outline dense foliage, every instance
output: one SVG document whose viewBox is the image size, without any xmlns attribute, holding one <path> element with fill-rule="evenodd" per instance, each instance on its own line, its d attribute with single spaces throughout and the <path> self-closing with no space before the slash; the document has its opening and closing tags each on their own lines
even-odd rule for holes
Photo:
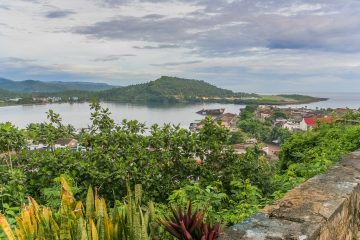
<svg viewBox="0 0 360 240">
<path fill-rule="evenodd" d="M 49 82 L 33 80 L 17 81 L 13 81 L 8 79 L 0 78 L 0 89 L 2 89 L 11 92 L 25 93 L 44 92 L 61 92 L 73 90 L 92 91 L 106 90 L 112 88 L 112 86 L 102 83 L 80 82 Z"/>
<path fill-rule="evenodd" d="M 8 91 L 4 90 L 0 88 L 0 100 L 2 100 L 2 101 L 18 97 L 22 96 L 20 95 L 22 94 L 18 94 Z"/>
<path fill-rule="evenodd" d="M 28 205 L 22 207 L 20 214 L 17 219 L 17 223 L 14 232 L 4 216 L 0 212 L 0 227 L 9 240 L 40 239 L 60 239 L 77 240 L 81 239 L 98 240 L 147 240 L 158 238 L 159 228 L 155 221 L 155 213 L 152 201 L 146 206 L 142 205 L 141 196 L 142 193 L 140 185 L 136 185 L 134 194 L 129 188 L 127 198 L 123 203 L 117 202 L 116 206 L 109 211 L 105 199 L 100 197 L 97 192 L 90 187 L 88 190 L 85 205 L 80 201 L 76 201 L 73 195 L 72 190 L 65 179 L 61 177 L 61 204 L 58 210 L 40 206 L 34 199 L 30 197 Z"/>
<path fill-rule="evenodd" d="M 255 114 L 256 106 L 249 105 L 244 108 L 241 112 L 241 117 L 237 124 L 240 129 L 249 136 L 264 142 L 268 143 L 272 143 L 273 141 L 280 142 L 280 143 L 285 142 L 286 139 L 290 137 L 291 133 L 286 129 L 274 126 L 271 121 L 277 118 L 284 118 L 285 114 L 282 111 L 278 110 L 275 111 L 272 118 L 270 118 L 265 122 L 261 122 L 255 119 Z"/>
<path fill-rule="evenodd" d="M 335 123 L 333 124 L 321 124 L 318 128 L 308 132 L 306 134 L 302 133 L 294 134 L 290 139 L 282 145 L 282 151 L 280 157 L 281 169 L 286 170 L 294 176 L 308 178 L 323 172 L 343 155 L 360 147 L 360 125 L 344 125 Z"/>
<path fill-rule="evenodd" d="M 230 90 L 227 90 L 219 88 L 203 81 L 194 80 L 163 76 L 157 80 L 147 83 L 112 89 L 103 92 L 99 94 L 99 98 L 105 100 L 125 102 L 144 103 L 169 103 L 192 102 L 200 101 L 202 99 L 196 99 L 199 97 L 207 97 L 211 98 L 215 97 L 220 98 L 231 97 L 239 95 L 240 97 L 240 93 L 235 93 Z M 241 96 L 253 96 L 250 94 L 242 93 Z"/>
<path fill-rule="evenodd" d="M 58 198 L 61 194 L 56 190 L 59 176 L 63 174 L 69 177 L 74 186 L 74 197 L 85 200 L 88 186 L 96 186 L 100 194 L 108 200 L 108 206 L 113 209 L 116 205 L 115 199 L 123 199 L 127 194 L 127 183 L 131 185 L 142 184 L 144 201 L 154 201 L 157 211 L 162 214 L 167 214 L 166 205 L 176 205 L 185 206 L 190 200 L 195 208 L 204 211 L 204 220 L 208 223 L 222 222 L 229 224 L 241 221 L 266 204 L 280 197 L 287 191 L 308 178 L 325 171 L 343 155 L 360 147 L 360 125 L 347 125 L 343 123 L 323 124 L 310 131 L 291 134 L 281 132 L 276 128 L 271 128 L 268 123 L 257 122 L 254 118 L 254 107 L 249 106 L 241 112 L 240 134 L 255 136 L 264 141 L 276 139 L 285 134 L 279 161 L 274 163 L 269 161 L 258 146 L 250 148 L 242 155 L 236 154 L 230 145 L 234 140 L 233 134 L 217 124 L 210 118 L 206 118 L 200 131 L 195 133 L 177 126 L 167 125 L 161 126 L 155 125 L 148 127 L 137 121 L 126 121 L 117 124 L 112 118 L 108 109 L 104 109 L 95 101 L 91 106 L 91 126 L 76 134 L 71 127 L 62 125 L 60 116 L 52 111 L 48 112 L 48 123 L 32 124 L 25 131 L 20 130 L 8 123 L 0 125 L 1 164 L 0 169 L 0 211 L 10 218 L 15 215 L 25 198 L 30 195 L 40 203 L 55 209 L 61 207 Z M 82 147 L 78 150 L 52 148 L 55 140 L 63 137 L 76 137 Z M 31 151 L 24 147 L 25 138 L 48 145 L 50 149 L 41 151 Z"/>
<path fill-rule="evenodd" d="M 144 190 L 144 199 L 150 199 L 162 204 L 167 204 L 171 195 L 180 189 L 199 184 L 203 187 L 216 187 L 217 191 L 229 196 L 238 188 L 233 182 L 248 180 L 248 184 L 256 185 L 260 192 L 266 191 L 271 174 L 270 164 L 263 158 L 259 157 L 261 153 L 256 151 L 240 157 L 228 146 L 229 136 L 228 130 L 219 126 L 210 118 L 205 119 L 204 126 L 199 133 L 194 133 L 176 126 L 166 125 L 162 127 L 154 125 L 149 128 L 136 121 L 127 121 L 117 124 L 112 120 L 108 109 L 102 109 L 97 102 L 92 105 L 91 125 L 77 136 L 83 148 L 77 152 L 69 149 L 52 149 L 55 139 L 73 134 L 61 122 L 61 117 L 49 110 L 49 123 L 32 124 L 28 127 L 26 135 L 34 141 L 43 143 L 50 146 L 50 150 L 42 151 L 30 151 L 26 149 L 20 150 L 14 160 L 15 170 L 10 173 L 20 175 L 14 179 L 14 185 L 10 184 L 5 177 L 1 183 L 7 190 L 3 194 L 12 195 L 17 186 L 23 186 L 22 196 L 31 195 L 41 203 L 52 205 L 53 198 L 48 195 L 54 184 L 50 179 L 55 179 L 61 174 L 65 174 L 71 177 L 79 190 L 77 196 L 83 199 L 88 185 L 98 186 L 101 194 L 113 204 L 113 198 L 120 199 L 126 194 L 126 182 L 133 184 L 141 183 Z M 220 203 L 218 207 L 213 209 L 228 211 L 231 215 L 234 202 L 226 197 Z M 9 206 L 20 206 L 22 198 L 10 199 L 5 198 Z M 224 216 L 212 214 L 209 219 L 223 220 Z M 244 215 L 240 214 L 238 219 L 242 219 L 250 213 Z M 175 198 L 171 201 L 176 203 Z"/>
</svg>

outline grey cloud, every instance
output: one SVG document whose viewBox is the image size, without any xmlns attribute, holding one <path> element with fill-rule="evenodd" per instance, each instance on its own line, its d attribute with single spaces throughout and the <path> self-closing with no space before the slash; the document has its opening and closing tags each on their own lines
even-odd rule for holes
<svg viewBox="0 0 360 240">
<path fill-rule="evenodd" d="M 4 63 L 5 62 L 14 63 L 20 63 L 25 64 L 35 62 L 37 61 L 33 59 L 27 59 L 16 57 L 9 57 L 7 58 L 3 58 Z"/>
<path fill-rule="evenodd" d="M 7 10 L 11 10 L 9 6 L 5 5 L 0 5 L 0 9 Z"/>
<path fill-rule="evenodd" d="M 360 71 L 344 74 L 342 69 L 338 75 L 337 70 L 333 71 L 332 69 L 315 72 L 300 71 L 297 73 L 291 73 L 275 71 L 256 71 L 243 67 L 201 67 L 195 69 L 193 73 L 188 77 L 199 79 L 204 79 L 218 86 L 237 91 L 254 92 L 272 92 L 312 92 L 316 91 L 323 92 L 330 91 L 334 92 L 347 91 L 354 91 L 350 89 L 359 84 L 357 82 Z M 340 83 L 338 84 L 329 84 L 333 78 L 339 79 Z"/>
<path fill-rule="evenodd" d="M 6 24 L 2 23 L 0 23 L 0 27 L 1 26 L 9 28 L 10 27 Z"/>
<path fill-rule="evenodd" d="M 160 45 L 153 46 L 149 45 L 143 46 L 135 46 L 132 48 L 139 49 L 159 49 L 174 48 L 179 48 L 182 46 L 175 44 L 158 44 Z"/>
<path fill-rule="evenodd" d="M 102 62 L 115 61 L 119 60 L 124 57 L 133 57 L 138 55 L 132 54 L 120 54 L 118 55 L 111 55 L 101 58 L 97 58 L 93 60 L 96 62 Z"/>
<path fill-rule="evenodd" d="M 0 74 L 1 72 L 8 73 L 13 73 L 18 72 L 20 71 L 19 75 L 20 74 L 22 73 L 25 68 L 26 72 L 30 74 L 36 72 L 47 72 L 51 70 L 51 68 L 49 67 L 42 66 L 38 65 L 36 60 L 31 59 L 27 59 L 15 57 L 8 57 L 6 58 L 0 58 L 0 63 L 1 61 L 0 68 Z"/>
<path fill-rule="evenodd" d="M 133 40 L 153 41 L 158 42 L 171 42 L 175 40 L 183 40 L 188 39 L 193 34 L 188 34 L 185 32 L 186 26 L 190 27 L 191 22 L 185 19 L 174 18 L 155 20 L 154 19 L 146 20 L 140 17 L 134 17 L 122 16 L 117 19 L 104 22 L 99 22 L 91 26 L 87 26 L 75 29 L 76 33 L 87 35 L 97 38 L 122 39 Z"/>
<path fill-rule="evenodd" d="M 239 55 L 244 48 L 259 47 L 264 47 L 276 49 L 317 49 L 325 51 L 360 51 L 359 34 L 360 19 L 358 15 L 360 8 L 360 3 L 354 0 L 345 0 L 341 2 L 333 0 L 315 0 L 292 1 L 284 0 L 270 1 L 252 0 L 234 1 L 230 3 L 225 1 L 208 1 L 200 0 L 195 3 L 203 5 L 205 9 L 191 13 L 184 17 L 170 17 L 162 18 L 154 16 L 148 18 L 123 16 L 109 21 L 99 22 L 93 25 L 81 27 L 73 30 L 77 33 L 96 38 L 102 38 L 146 41 L 159 43 L 159 47 L 150 45 L 142 47 L 135 46 L 135 48 L 151 49 L 164 48 L 170 48 L 165 45 L 170 43 L 175 46 L 191 47 L 196 48 L 201 55 Z M 119 1 L 112 0 L 113 5 Z M 329 11 L 333 14 L 325 14 Z"/>
<path fill-rule="evenodd" d="M 298 79 L 342 74 L 339 78 L 352 78 L 358 80 L 360 73 L 356 58 L 360 53 L 360 20 L 358 16 L 360 11 L 360 0 L 354 0 L 240 0 L 229 1 L 221 0 L 174 0 L 178 2 L 194 4 L 200 6 L 197 10 L 184 16 L 172 15 L 172 8 L 164 15 L 151 11 L 148 15 L 140 16 L 124 16 L 116 17 L 109 15 L 103 21 L 69 29 L 73 33 L 81 34 L 94 39 L 111 39 L 110 44 L 115 44 L 123 40 L 135 41 L 132 46 L 137 49 L 155 49 L 168 48 L 170 53 L 173 49 L 181 48 L 185 58 L 163 60 L 168 62 L 153 62 L 153 66 L 170 70 L 182 65 L 186 72 L 189 76 L 204 79 L 232 80 L 234 84 L 240 79 L 249 84 L 254 84 L 248 87 L 254 89 L 262 86 L 266 89 L 274 88 L 276 82 L 281 88 L 283 83 Z M 133 9 L 148 7 L 144 2 L 162 2 L 164 8 L 168 7 L 166 0 L 92 0 L 110 7 L 121 5 L 132 5 Z M 329 65 L 325 62 L 321 62 L 325 56 L 334 57 L 334 61 L 339 61 L 346 58 L 347 54 L 354 59 L 348 63 L 356 69 L 344 75 L 346 66 L 340 64 L 339 69 L 333 69 L 336 64 Z M 217 68 L 206 68 L 200 69 L 204 64 L 194 64 L 202 61 L 194 60 L 213 57 L 222 57 L 229 58 Z M 310 72 L 312 68 L 301 62 L 302 56 L 311 56 L 318 65 L 319 72 Z M 24 60 L 14 58 L 6 61 L 13 67 L 15 73 L 20 72 L 17 66 L 24 64 L 28 66 L 36 64 L 28 63 Z M 122 58 L 131 56 L 110 55 L 93 59 L 93 61 L 104 62 L 116 61 Z M 142 79 L 146 79 L 146 75 L 149 74 L 145 68 L 138 71 L 142 74 Z M 268 64 L 283 56 L 289 58 L 274 64 Z M 66 13 L 55 14 L 55 17 L 66 17 Z M 266 49 L 262 51 L 254 51 L 250 49 Z M 307 76 L 300 76 L 303 71 Z M 143 63 L 139 62 L 139 70 Z M 240 68 L 248 65 L 248 69 Z M 45 7 L 44 9 L 58 9 Z M 245 64 L 246 60 L 252 64 Z M 107 41 L 98 41 L 102 44 Z M 215 59 L 214 64 L 220 60 Z M 235 56 L 240 58 L 230 59 Z M 349 84 L 349 88 L 354 87 Z"/>
<path fill-rule="evenodd" d="M 203 61 L 199 60 L 192 60 L 194 61 L 190 61 L 174 62 L 170 62 L 159 64 L 150 64 L 153 66 L 174 66 L 187 65 L 191 64 L 200 63 Z"/>
<path fill-rule="evenodd" d="M 95 1 L 104 6 L 111 7 L 122 5 L 131 4 L 135 1 L 129 0 L 95 0 Z M 159 3 L 163 2 L 165 3 L 169 1 L 167 0 L 138 0 L 138 2 L 144 2 L 155 3 Z M 203 1 L 201 0 L 177 0 L 180 2 L 188 2 L 196 4 L 197 3 Z"/>
<path fill-rule="evenodd" d="M 148 19 L 160 19 L 166 17 L 166 15 L 156 14 L 149 14 L 144 16 L 141 18 Z"/>
<path fill-rule="evenodd" d="M 64 18 L 70 16 L 68 15 L 72 15 L 76 13 L 75 12 L 68 10 L 55 10 L 53 11 L 47 12 L 45 16 L 48 18 L 52 19 L 53 18 Z"/>
</svg>

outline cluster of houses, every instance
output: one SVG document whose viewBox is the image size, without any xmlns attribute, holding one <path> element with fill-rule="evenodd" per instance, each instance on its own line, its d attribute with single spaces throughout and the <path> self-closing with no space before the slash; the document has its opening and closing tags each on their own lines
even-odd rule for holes
<svg viewBox="0 0 360 240">
<path fill-rule="evenodd" d="M 77 140 L 73 138 L 61 138 L 63 139 L 58 139 L 55 143 L 53 147 L 47 145 L 42 143 L 35 143 L 31 140 L 29 140 L 27 146 L 29 150 L 47 150 L 52 148 L 53 149 L 63 149 L 68 148 L 72 150 L 78 150 L 80 147 Z"/>
<path fill-rule="evenodd" d="M 68 97 L 68 99 L 63 99 L 62 97 L 58 97 L 52 96 L 54 97 L 32 97 L 32 100 L 35 102 L 51 103 L 55 103 L 65 101 L 79 101 L 79 97 L 73 96 L 75 97 Z"/>
<path fill-rule="evenodd" d="M 274 126 L 286 129 L 290 131 L 306 131 L 315 128 L 319 122 L 322 123 L 330 123 L 335 121 L 342 117 L 345 114 L 351 111 L 358 111 L 353 109 L 343 108 L 338 108 L 333 110 L 331 116 L 326 115 L 319 111 L 311 109 L 303 108 L 280 108 L 273 106 L 261 105 L 257 107 L 255 114 L 256 119 L 262 122 L 264 122 L 271 119 L 274 125 Z M 275 113 L 281 111 L 284 117 L 276 118 Z"/>
<path fill-rule="evenodd" d="M 225 113 L 225 109 L 221 108 L 222 109 L 203 109 L 197 112 L 199 114 L 205 116 L 210 116 L 220 125 L 232 131 L 237 131 L 236 123 L 240 119 L 239 115 L 231 113 Z M 262 144 L 258 145 L 258 140 L 254 138 L 247 138 L 245 143 L 232 145 L 236 153 L 240 155 L 246 153 L 246 149 L 250 147 L 255 147 L 256 145 L 260 146 L 260 150 L 271 160 L 278 160 L 279 146 L 275 145 L 266 144 Z M 195 131 L 200 130 L 203 126 L 202 121 L 190 124 L 190 130 Z"/>
<path fill-rule="evenodd" d="M 230 130 L 231 131 L 235 131 L 236 129 L 236 124 L 239 119 L 239 115 L 231 113 L 225 113 L 225 109 L 221 108 L 223 109 L 203 109 L 197 112 L 199 114 L 205 116 L 212 116 L 217 123 Z M 189 129 L 192 131 L 196 131 L 200 130 L 203 126 L 203 124 L 200 120 L 200 122 L 191 123 Z"/>
<path fill-rule="evenodd" d="M 46 103 L 51 102 L 61 102 L 62 100 L 62 98 L 60 97 L 32 97 L 32 101 L 37 102 L 42 102 Z"/>
<path fill-rule="evenodd" d="M 331 116 L 324 115 L 323 112 L 311 109 L 303 108 L 279 108 L 275 106 L 267 105 L 259 105 L 255 112 L 255 118 L 262 122 L 271 121 L 274 126 L 286 129 L 290 131 L 306 131 L 313 128 L 317 126 L 318 122 L 325 123 L 329 123 L 333 122 L 337 120 L 350 111 L 358 111 L 354 110 L 345 108 L 340 108 L 334 109 Z M 199 114 L 205 116 L 211 116 L 220 124 L 231 131 L 236 131 L 236 123 L 239 119 L 239 115 L 231 113 L 225 113 L 225 109 L 203 109 L 197 112 Z M 190 124 L 190 130 L 195 131 L 200 130 L 203 126 L 201 121 Z M 277 111 L 282 113 L 280 117 L 276 115 Z"/>
<path fill-rule="evenodd" d="M 22 100 L 22 98 L 10 98 L 12 99 L 8 99 L 8 101 L 13 102 L 20 102 L 18 101 Z"/>
</svg>

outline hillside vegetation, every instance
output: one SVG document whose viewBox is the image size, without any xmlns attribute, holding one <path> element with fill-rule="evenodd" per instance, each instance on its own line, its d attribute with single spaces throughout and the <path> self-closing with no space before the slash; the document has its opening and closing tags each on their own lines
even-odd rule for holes
<svg viewBox="0 0 360 240">
<path fill-rule="evenodd" d="M 70 90 L 96 91 L 106 90 L 112 88 L 112 86 L 103 83 L 81 82 L 62 82 L 58 81 L 54 82 L 48 82 L 33 80 L 17 81 L 13 81 L 8 79 L 0 78 L 0 88 L 7 91 L 24 93 L 41 92 L 62 92 Z"/>
<path fill-rule="evenodd" d="M 70 98 L 76 97 L 80 101 L 88 101 L 94 98 L 104 101 L 143 104 L 155 104 L 198 103 L 202 102 L 217 103 L 252 104 L 275 104 L 273 105 L 307 103 L 324 100 L 326 99 L 300 95 L 260 95 L 251 93 L 235 92 L 217 87 L 204 81 L 173 77 L 163 76 L 161 78 L 147 83 L 132 85 L 124 87 L 114 87 L 106 84 L 98 83 L 76 82 L 45 82 L 30 80 L 17 82 L 0 78 L 0 88 L 6 92 L 2 95 L 2 99 L 5 100 L 11 98 L 20 97 L 24 99 L 16 104 L 26 104 L 37 103 L 31 100 L 34 97 L 60 97 L 64 101 Z"/>
<path fill-rule="evenodd" d="M 203 81 L 163 76 L 162 77 L 154 81 L 148 83 L 140 84 L 119 88 L 115 88 L 110 90 L 104 91 L 99 94 L 99 98 L 103 100 L 125 102 L 152 102 L 169 103 L 198 101 L 203 99 L 204 97 L 213 98 L 222 98 L 248 95 L 249 97 L 253 94 L 235 93 L 233 91 L 220 88 Z"/>
<path fill-rule="evenodd" d="M 1 89 L 0 90 L 0 100 L 8 100 L 6 99 L 17 97 L 17 94 L 15 94 L 11 92 Z"/>
<path fill-rule="evenodd" d="M 360 147 L 360 124 L 348 125 L 341 123 L 321 124 L 311 131 L 295 133 L 287 136 L 281 147 L 278 161 L 270 161 L 261 150 L 261 144 L 247 148 L 244 154 L 237 154 L 230 144 L 231 133 L 209 117 L 204 119 L 202 128 L 197 133 L 171 125 L 153 125 L 148 128 L 136 120 L 117 123 L 112 119 L 110 111 L 101 107 L 96 101 L 91 106 L 91 121 L 89 127 L 79 133 L 71 126 L 62 124 L 61 116 L 49 110 L 47 122 L 30 124 L 26 129 L 20 130 L 10 123 L 0 123 L 0 212 L 7 218 L 10 225 L 19 225 L 33 223 L 30 234 L 41 234 L 48 233 L 57 236 L 68 232 L 75 223 L 84 233 L 94 220 L 94 227 L 99 235 L 103 235 L 103 228 L 118 223 L 122 225 L 116 213 L 126 214 L 122 212 L 130 202 L 128 186 L 135 186 L 141 183 L 143 203 L 154 202 L 154 210 L 158 217 L 171 214 L 166 206 L 185 206 L 191 201 L 194 208 L 203 212 L 205 223 L 221 223 L 228 225 L 239 222 L 250 216 L 264 206 L 282 197 L 286 192 L 311 177 L 325 172 L 344 155 Z M 82 147 L 78 149 L 60 148 L 54 149 L 55 143 L 61 138 L 76 138 Z M 34 217 L 30 222 L 22 216 L 31 214 L 27 210 L 40 204 L 48 207 L 33 211 L 38 216 L 49 217 L 56 228 L 43 224 L 42 217 Z M 45 144 L 49 148 L 36 151 L 27 148 L 27 140 Z M 138 207 L 132 207 L 138 217 L 142 210 L 146 211 L 146 206 L 140 207 L 142 201 L 137 201 Z M 72 188 L 63 185 L 59 190 L 59 178 L 64 177 Z M 251 125 L 242 123 L 246 117 L 243 112 L 239 124 L 242 129 Z M 24 205 L 28 196 L 32 196 L 38 204 L 31 200 L 29 205 Z M 144 238 L 151 239 L 174 240 L 162 234 L 159 238 Z M 74 237 L 50 238 L 45 239 L 80 239 L 72 235 Z M 71 189 L 73 194 L 63 196 L 66 189 Z M 5 224 L 0 214 L 0 228 Z M 95 187 L 95 195 L 88 192 Z M 109 238 L 80 238 L 84 239 L 111 239 Z M 358 116 L 347 116 L 350 121 Z M 143 238 L 120 238 L 130 240 Z M 248 121 L 253 120 L 253 116 L 248 116 Z M 73 199 L 83 201 L 83 205 Z M 4 238 L 0 229 L 0 238 Z M 135 189 L 135 195 L 140 192 Z"/>
</svg>

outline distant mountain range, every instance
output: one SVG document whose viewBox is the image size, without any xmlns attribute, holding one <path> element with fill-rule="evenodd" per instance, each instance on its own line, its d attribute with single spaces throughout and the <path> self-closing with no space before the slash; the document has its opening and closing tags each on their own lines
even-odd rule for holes
<svg viewBox="0 0 360 240">
<path fill-rule="evenodd" d="M 113 88 L 113 86 L 104 83 L 82 82 L 63 82 L 59 81 L 53 82 L 49 82 L 34 80 L 14 81 L 4 78 L 0 78 L 0 89 L 17 93 L 32 93 L 41 92 L 45 93 L 54 92 L 61 92 L 73 90 L 88 91 L 98 91 L 107 90 Z"/>
</svg>

